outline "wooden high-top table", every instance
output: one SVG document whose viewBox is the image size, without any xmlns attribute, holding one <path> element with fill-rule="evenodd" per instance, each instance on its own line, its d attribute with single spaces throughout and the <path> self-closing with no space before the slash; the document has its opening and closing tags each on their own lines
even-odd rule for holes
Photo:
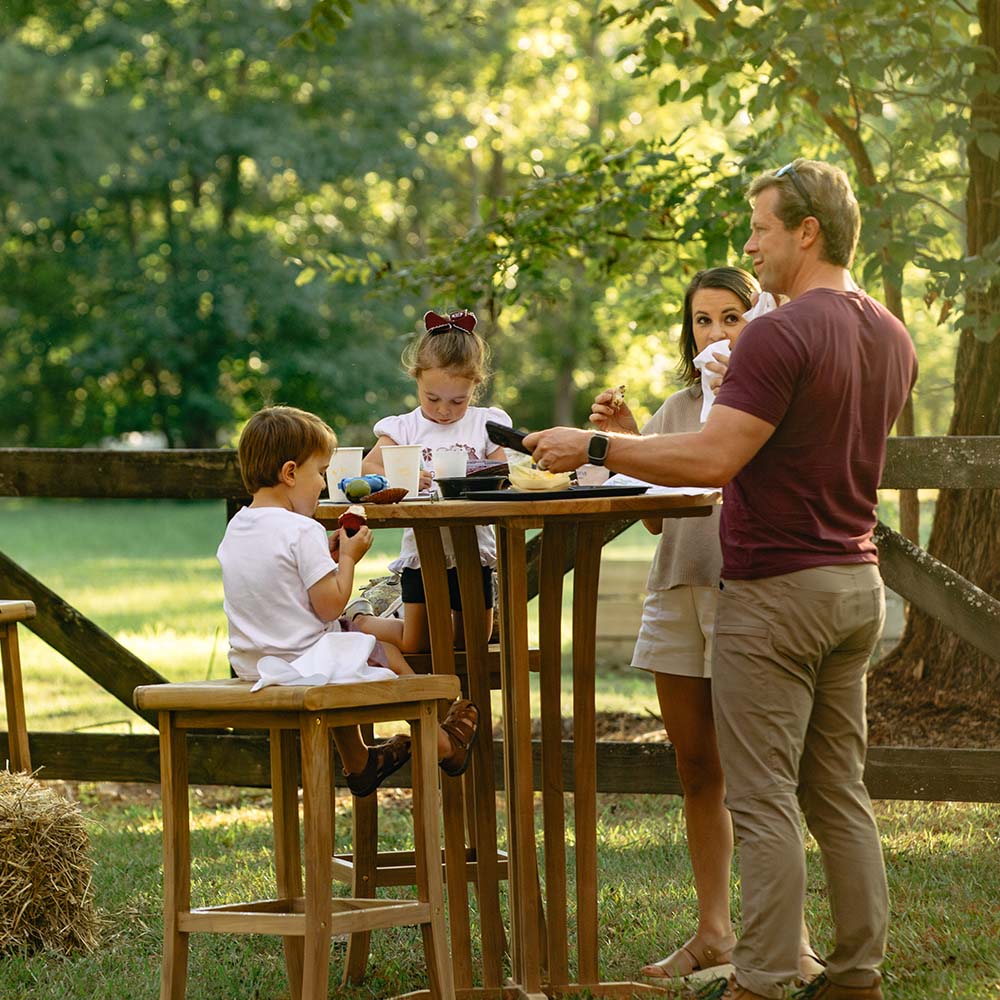
<svg viewBox="0 0 1000 1000">
<path fill-rule="evenodd" d="M 457 997 L 507 1000 L 590 991 L 593 996 L 618 997 L 665 990 L 642 983 L 600 981 L 598 940 L 595 675 L 596 614 L 601 553 L 608 523 L 625 519 L 707 516 L 718 497 L 714 494 L 692 497 L 667 496 L 491 501 L 422 500 L 365 507 L 369 527 L 414 527 L 423 572 L 435 672 L 454 672 L 452 628 L 440 527 L 451 531 L 462 598 L 470 697 L 480 706 L 483 721 L 474 754 L 469 803 L 464 805 L 459 781 L 443 781 L 446 867 L 464 874 L 447 880 L 452 950 Z M 503 976 L 504 929 L 499 911 L 496 798 L 490 730 L 490 699 L 484 607 L 476 524 L 496 527 L 500 597 L 501 674 L 510 889 L 510 978 Z M 561 682 L 561 612 L 565 572 L 574 567 L 572 627 L 575 839 L 578 955 L 575 980 L 570 977 L 568 949 L 566 843 L 562 757 Z M 529 677 L 527 531 L 543 528 L 538 580 L 545 894 L 542 902 L 537 865 Z M 473 987 L 466 867 L 465 814 L 476 859 L 483 962 L 480 987 Z M 314 516 L 332 530 L 345 506 L 323 502 Z"/>
</svg>

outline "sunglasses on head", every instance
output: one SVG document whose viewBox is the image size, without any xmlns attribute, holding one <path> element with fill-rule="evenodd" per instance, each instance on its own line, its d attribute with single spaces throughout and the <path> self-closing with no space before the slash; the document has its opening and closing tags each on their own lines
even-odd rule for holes
<svg viewBox="0 0 1000 1000">
<path fill-rule="evenodd" d="M 818 216 L 808 193 L 801 181 L 795 168 L 794 164 L 790 162 L 777 170 L 773 176 L 777 179 L 788 177 L 799 195 L 805 204 L 808 211 L 808 214 L 818 219 Z"/>
</svg>

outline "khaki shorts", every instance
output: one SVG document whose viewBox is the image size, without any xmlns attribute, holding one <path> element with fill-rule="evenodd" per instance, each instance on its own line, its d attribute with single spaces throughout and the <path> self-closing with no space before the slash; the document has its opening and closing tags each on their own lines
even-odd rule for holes
<svg viewBox="0 0 1000 1000">
<path fill-rule="evenodd" d="M 718 595 L 717 587 L 693 586 L 680 586 L 669 589 L 650 592 L 644 603 L 642 621 L 632 660 L 632 666 L 652 672 L 694 677 L 710 678 L 714 629 Z"/>
</svg>

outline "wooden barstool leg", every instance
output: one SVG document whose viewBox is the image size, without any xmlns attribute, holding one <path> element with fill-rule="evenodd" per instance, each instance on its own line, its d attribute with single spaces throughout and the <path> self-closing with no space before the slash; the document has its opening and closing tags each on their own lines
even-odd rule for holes
<svg viewBox="0 0 1000 1000">
<path fill-rule="evenodd" d="M 352 798 L 352 896 L 358 899 L 375 898 L 377 885 L 378 797 L 377 793 L 361 798 Z M 370 949 L 371 931 L 357 931 L 349 934 L 342 985 L 360 984 L 365 978 Z M 373 737 L 373 727 L 368 724 L 361 727 L 363 739 L 370 744 Z"/>
<path fill-rule="evenodd" d="M 455 987 L 445 924 L 444 894 L 440 851 L 439 820 L 437 750 L 437 709 L 432 702 L 421 703 L 419 717 L 414 724 L 413 789 L 413 811 L 416 873 L 418 900 L 429 903 L 430 921 L 421 925 L 431 996 L 435 1000 L 455 1000 Z"/>
<path fill-rule="evenodd" d="M 16 621 L 0 622 L 0 653 L 7 718 L 9 764 L 12 772 L 31 772 L 31 767 L 22 682 Z"/>
<path fill-rule="evenodd" d="M 163 824 L 164 943 L 161 976 L 161 1000 L 184 1000 L 187 975 L 189 935 L 179 930 L 179 915 L 190 911 L 190 846 L 186 733 L 174 728 L 172 712 L 159 712 Z"/>
<path fill-rule="evenodd" d="M 325 714 L 303 713 L 300 720 L 305 854 L 305 911 L 306 923 L 301 1000 L 326 1000 L 328 992 L 331 936 L 331 913 L 333 825 L 330 790 L 332 779 L 330 763 L 330 735 Z"/>
<path fill-rule="evenodd" d="M 271 729 L 270 736 L 272 802 L 277 898 L 288 901 L 288 908 L 291 913 L 291 900 L 302 896 L 302 877 L 299 841 L 299 830 L 296 732 L 285 729 Z M 283 936 L 283 942 L 291 1000 L 301 1000 L 304 953 L 304 941 L 300 935 Z"/>
</svg>

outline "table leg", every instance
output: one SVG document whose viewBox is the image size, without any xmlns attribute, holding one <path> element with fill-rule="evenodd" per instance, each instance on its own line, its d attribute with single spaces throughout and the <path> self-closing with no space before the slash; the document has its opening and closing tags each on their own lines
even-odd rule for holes
<svg viewBox="0 0 1000 1000">
<path fill-rule="evenodd" d="M 598 983 L 598 935 L 596 767 L 595 673 L 596 669 L 596 617 L 603 528 L 600 524 L 583 524 L 578 528 L 574 580 L 573 624 L 574 774 L 574 803 L 576 854 L 578 948 L 578 979 L 581 984 Z"/>
<path fill-rule="evenodd" d="M 351 896 L 356 899 L 375 898 L 377 886 L 378 826 L 378 793 L 362 798 L 352 797 L 352 883 Z M 359 985 L 365 978 L 370 950 L 371 931 L 355 931 L 349 934 L 342 981 L 342 985 Z M 369 723 L 361 726 L 362 737 L 369 746 L 373 743 L 373 726 Z M 331 806 L 335 809 L 336 788 L 331 786 Z"/>
<path fill-rule="evenodd" d="M 474 748 L 469 795 L 471 839 L 475 849 L 483 967 L 483 986 L 498 987 L 502 984 L 505 937 L 499 902 L 499 869 L 497 853 L 497 824 L 490 679 L 487 655 L 486 614 L 478 540 L 475 527 L 452 528 L 452 535 L 461 594 L 469 696 L 480 709 L 480 724 L 478 738 Z"/>
<path fill-rule="evenodd" d="M 288 901 L 303 895 L 299 833 L 297 763 L 298 758 L 295 731 L 273 728 L 270 732 L 270 747 L 274 852 L 276 871 L 277 898 Z M 284 936 L 283 943 L 291 1000 L 300 1000 L 302 987 L 304 944 L 302 935 Z"/>
<path fill-rule="evenodd" d="M 568 948 L 564 786 L 562 768 L 561 670 L 562 636 L 561 625 L 565 548 L 569 531 L 565 524 L 553 523 L 545 526 L 542 537 L 539 589 L 539 619 L 542 780 L 546 890 L 545 897 L 548 922 L 548 981 L 551 986 L 568 985 Z"/>
<path fill-rule="evenodd" d="M 453 969 L 456 988 L 460 989 L 472 986 L 471 936 L 466 863 L 466 854 L 463 787 L 462 781 L 444 777 L 441 782 L 445 845 L 445 861 Z M 415 528 L 415 538 L 420 558 L 430 635 L 433 672 L 441 674 L 455 674 L 454 636 L 447 579 L 447 567 L 439 528 Z M 453 877 L 447 877 L 450 872 L 458 873 Z"/>
<path fill-rule="evenodd" d="M 328 993 L 331 934 L 331 904 L 333 837 L 334 833 L 330 791 L 332 776 L 330 764 L 330 734 L 326 716 L 322 714 L 302 713 L 300 724 L 305 852 L 305 911 L 306 923 L 301 1000 L 326 1000 Z"/>
<path fill-rule="evenodd" d="M 528 651 L 525 529 L 506 525 L 498 528 L 498 550 L 500 558 L 501 611 L 501 664 L 503 695 L 504 759 L 509 836 L 509 870 L 511 925 L 511 951 L 513 980 L 530 996 L 541 996 L 540 945 L 536 920 L 540 905 L 534 827 L 534 803 Z"/>
</svg>

